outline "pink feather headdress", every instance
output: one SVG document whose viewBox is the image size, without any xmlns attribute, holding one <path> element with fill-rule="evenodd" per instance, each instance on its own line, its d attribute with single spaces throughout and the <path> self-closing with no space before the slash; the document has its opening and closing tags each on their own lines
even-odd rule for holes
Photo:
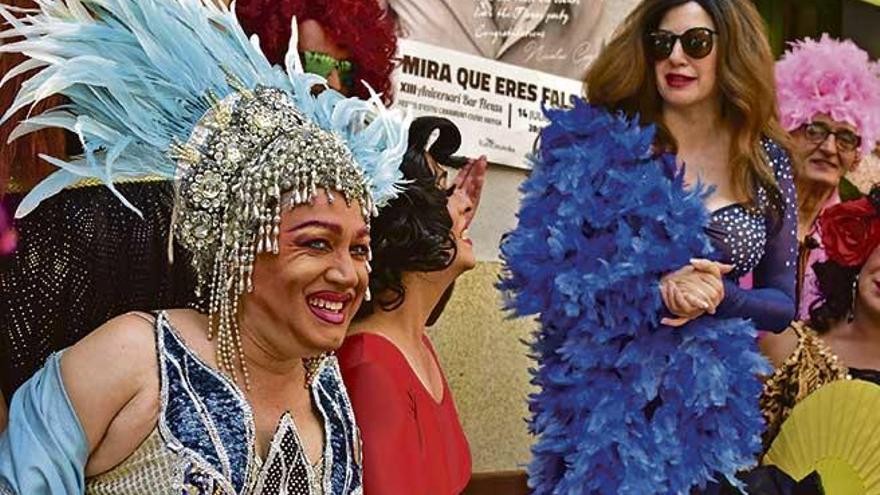
<svg viewBox="0 0 880 495">
<path fill-rule="evenodd" d="M 819 41 L 808 38 L 791 43 L 791 47 L 775 65 L 775 74 L 781 123 L 786 130 L 791 131 L 810 121 L 816 114 L 825 113 L 835 120 L 846 122 L 854 126 L 862 138 L 861 150 L 863 155 L 871 152 L 880 138 L 880 63 L 871 62 L 867 53 L 849 40 L 839 41 L 824 33 Z"/>
</svg>

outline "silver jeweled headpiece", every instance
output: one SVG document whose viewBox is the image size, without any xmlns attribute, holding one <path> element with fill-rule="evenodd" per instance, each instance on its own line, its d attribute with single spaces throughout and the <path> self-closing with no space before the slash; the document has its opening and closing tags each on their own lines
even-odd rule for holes
<svg viewBox="0 0 880 495">
<path fill-rule="evenodd" d="M 209 294 L 208 309 L 212 322 L 219 325 L 218 355 L 222 366 L 235 376 L 233 359 L 241 346 L 236 320 L 239 296 L 252 289 L 252 270 L 256 255 L 265 252 L 278 253 L 278 239 L 282 208 L 311 203 L 319 188 L 324 189 L 330 202 L 335 200 L 334 191 L 339 192 L 348 205 L 356 200 L 367 223 L 373 208 L 367 181 L 342 138 L 317 126 L 299 111 L 285 92 L 276 88 L 258 87 L 252 91 L 243 89 L 219 101 L 200 121 L 188 142 L 172 147 L 172 156 L 178 163 L 178 192 L 174 231 L 181 244 L 190 251 L 197 276 L 199 294 Z"/>
<path fill-rule="evenodd" d="M 346 97 L 328 88 L 316 95 L 312 88 L 327 85 L 322 77 L 303 73 L 297 57 L 296 36 L 291 37 L 284 67 L 272 66 L 261 52 L 257 38 L 248 39 L 233 12 L 222 2 L 211 0 L 41 0 L 26 16 L 18 18 L 0 2 L 0 16 L 9 21 L 0 32 L 0 53 L 21 53 L 30 58 L 9 72 L 29 74 L 10 108 L 0 117 L 0 122 L 54 94 L 64 95 L 69 102 L 22 121 L 13 137 L 44 128 L 64 128 L 77 134 L 85 153 L 68 161 L 45 158 L 59 168 L 39 184 L 21 202 L 16 215 L 25 215 L 42 201 L 85 177 L 101 180 L 130 208 L 137 210 L 113 185 L 115 180 L 157 176 L 175 180 L 179 188 L 173 233 L 192 254 L 201 293 L 207 297 L 212 325 L 217 325 L 218 364 L 235 379 L 235 357 L 242 358 L 236 318 L 238 300 L 250 287 L 253 264 L 258 252 L 277 252 L 281 208 L 310 202 L 320 187 L 332 198 L 338 193 L 350 204 L 357 201 L 365 218 L 397 194 L 403 177 L 399 167 L 407 146 L 408 118 L 383 107 L 378 96 L 369 101 Z M 247 368 L 241 360 L 247 386 Z"/>
</svg>

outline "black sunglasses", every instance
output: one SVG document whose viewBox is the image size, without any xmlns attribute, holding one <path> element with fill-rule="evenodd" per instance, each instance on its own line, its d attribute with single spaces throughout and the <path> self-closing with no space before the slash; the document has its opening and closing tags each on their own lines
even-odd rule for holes
<svg viewBox="0 0 880 495">
<path fill-rule="evenodd" d="M 852 131 L 845 129 L 841 129 L 834 131 L 826 124 L 822 122 L 812 122 L 802 126 L 806 139 L 815 144 L 821 144 L 827 139 L 829 135 L 834 135 L 837 148 L 841 151 L 846 152 L 851 152 L 857 149 L 861 144 L 861 137 Z"/>
<path fill-rule="evenodd" d="M 646 34 L 646 49 L 653 60 L 658 61 L 667 59 L 673 51 L 676 41 L 680 40 L 682 49 L 687 56 L 694 59 L 701 59 L 710 54 L 714 45 L 714 37 L 717 33 L 706 27 L 696 27 L 687 30 L 680 35 L 664 30 L 656 30 Z"/>
</svg>

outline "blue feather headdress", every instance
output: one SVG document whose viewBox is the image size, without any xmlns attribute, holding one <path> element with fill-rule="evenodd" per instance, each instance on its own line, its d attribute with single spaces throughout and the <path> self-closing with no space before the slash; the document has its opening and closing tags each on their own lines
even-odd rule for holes
<svg viewBox="0 0 880 495">
<path fill-rule="evenodd" d="M 70 102 L 22 121 L 9 139 L 51 126 L 73 131 L 83 144 L 84 156 L 68 162 L 44 156 L 59 169 L 39 184 L 21 201 L 19 217 L 34 209 L 40 201 L 83 178 L 101 179 L 128 206 L 135 209 L 113 186 L 115 180 L 151 176 L 174 179 L 178 189 L 174 223 L 174 234 L 191 253 L 201 292 L 207 290 L 210 317 L 219 320 L 218 362 L 234 375 L 233 359 L 244 361 L 235 355 L 237 297 L 252 288 L 253 259 L 261 252 L 277 252 L 282 207 L 310 203 L 321 188 L 332 203 L 336 191 L 349 203 L 357 201 L 366 219 L 396 194 L 403 178 L 399 166 L 407 147 L 408 119 L 385 109 L 377 95 L 368 101 L 345 97 L 330 89 L 322 77 L 302 73 L 293 36 L 284 69 L 271 66 L 258 48 L 258 39 L 248 39 L 231 11 L 213 0 L 36 0 L 37 8 L 16 19 L 9 7 L 0 6 L 0 14 L 10 27 L 0 33 L 0 40 L 16 39 L 0 46 L 0 52 L 19 52 L 29 58 L 5 76 L 0 86 L 16 75 L 32 71 L 0 123 L 51 95 L 64 95 Z"/>
<path fill-rule="evenodd" d="M 25 10 L 27 16 L 17 20 L 10 8 L 0 5 L 0 13 L 10 28 L 0 33 L 0 39 L 25 38 L 0 45 L 0 52 L 20 52 L 29 58 L 4 76 L 0 85 L 23 73 L 36 69 L 38 73 L 27 80 L 0 122 L 55 93 L 68 97 L 70 103 L 23 121 L 11 135 L 9 140 L 46 127 L 60 127 L 78 134 L 86 154 L 80 159 L 66 162 L 49 157 L 43 157 L 60 169 L 36 187 L 22 203 L 16 216 L 24 216 L 46 198 L 83 178 L 97 178 L 113 189 L 113 180 L 146 176 L 175 177 L 176 164 L 167 152 L 175 142 L 186 142 L 200 120 L 218 100 L 244 89 L 271 87 L 285 91 L 301 114 L 324 130 L 341 136 L 368 178 L 373 200 L 379 206 L 395 195 L 402 176 L 398 168 L 406 147 L 407 127 L 398 113 L 385 110 L 377 98 L 367 101 L 345 97 L 329 89 L 314 97 L 311 87 L 325 84 L 323 77 L 302 73 L 293 37 L 284 70 L 271 66 L 259 49 L 257 38 L 248 39 L 231 10 L 211 0 L 36 0 L 39 9 Z"/>
<path fill-rule="evenodd" d="M 508 305 L 517 316 L 537 315 L 540 326 L 531 345 L 537 364 L 532 382 L 541 389 L 530 398 L 530 430 L 538 436 L 529 470 L 529 483 L 535 494 L 684 494 L 720 475 L 735 483 L 734 473 L 753 464 L 761 447 L 762 417 L 757 403 L 762 387 L 757 374 L 767 368 L 755 345 L 756 332 L 750 322 L 703 316 L 678 329 L 659 325 L 661 302 L 658 287 L 660 276 L 688 264 L 692 257 L 704 257 L 712 250 L 703 229 L 709 219 L 702 203 L 702 189 L 687 191 L 672 155 L 653 155 L 654 130 L 578 100 L 572 110 L 547 111 L 551 124 L 543 130 L 532 174 L 521 187 L 524 194 L 517 227 L 509 234 L 501 248 L 507 271 L 499 286 L 509 294 Z"/>
</svg>

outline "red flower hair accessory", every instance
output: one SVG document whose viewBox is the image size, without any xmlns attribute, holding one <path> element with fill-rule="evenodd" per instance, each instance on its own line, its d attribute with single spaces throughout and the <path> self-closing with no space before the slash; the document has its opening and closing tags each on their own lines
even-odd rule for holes
<svg viewBox="0 0 880 495">
<path fill-rule="evenodd" d="M 829 259 L 844 267 L 855 267 L 863 265 L 872 252 L 880 243 L 880 186 L 874 186 L 870 194 L 857 200 L 847 201 L 830 207 L 823 212 L 819 219 L 819 225 L 822 235 L 822 242 Z"/>
</svg>

